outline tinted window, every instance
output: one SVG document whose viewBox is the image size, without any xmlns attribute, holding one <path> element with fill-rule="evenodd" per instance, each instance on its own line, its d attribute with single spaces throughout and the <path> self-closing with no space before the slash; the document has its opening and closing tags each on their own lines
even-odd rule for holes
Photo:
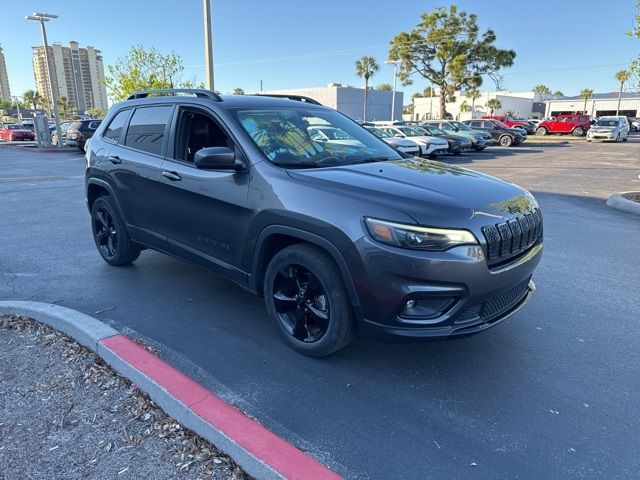
<svg viewBox="0 0 640 480">
<path fill-rule="evenodd" d="M 165 129 L 173 110 L 172 106 L 159 106 L 157 107 L 149 107 L 136 109 L 130 121 L 126 136 L 125 145 L 140 150 L 154 154 L 161 154 L 164 137 Z"/>
<path fill-rule="evenodd" d="M 105 131 L 103 135 L 104 138 L 111 140 L 117 143 L 119 140 L 126 121 L 131 110 L 127 109 L 116 114 Z"/>
<path fill-rule="evenodd" d="M 100 121 L 94 121 L 89 123 L 89 129 L 93 129 L 93 130 L 97 129 L 100 124 Z"/>
</svg>

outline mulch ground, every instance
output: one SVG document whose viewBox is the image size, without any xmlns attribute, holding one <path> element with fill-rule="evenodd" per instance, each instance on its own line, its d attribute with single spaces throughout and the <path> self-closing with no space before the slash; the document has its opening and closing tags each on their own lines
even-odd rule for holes
<svg viewBox="0 0 640 480">
<path fill-rule="evenodd" d="M 640 192 L 628 192 L 630 193 L 626 193 L 622 194 L 623 197 L 629 200 L 640 203 Z"/>
<path fill-rule="evenodd" d="M 138 388 L 112 370 L 92 352 L 66 336 L 33 320 L 14 316 L 0 316 L 0 480 L 41 478 L 46 479 L 227 479 L 242 480 L 249 479 L 230 458 L 215 449 L 213 445 L 182 426 L 163 412 Z"/>
</svg>

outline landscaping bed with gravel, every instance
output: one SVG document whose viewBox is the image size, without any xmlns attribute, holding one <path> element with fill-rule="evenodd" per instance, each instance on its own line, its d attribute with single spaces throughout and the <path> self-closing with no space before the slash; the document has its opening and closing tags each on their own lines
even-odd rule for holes
<svg viewBox="0 0 640 480">
<path fill-rule="evenodd" d="M 249 478 L 232 461 L 204 439 L 185 429 L 161 410 L 138 388 L 109 368 L 99 357 L 67 336 L 33 320 L 14 316 L 0 316 L 0 480 L 37 478 L 50 479 L 175 479 L 232 479 L 243 480 Z"/>
</svg>

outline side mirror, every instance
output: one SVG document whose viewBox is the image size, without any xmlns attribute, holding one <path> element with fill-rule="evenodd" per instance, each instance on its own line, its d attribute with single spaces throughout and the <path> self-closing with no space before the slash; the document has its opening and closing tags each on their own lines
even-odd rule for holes
<svg viewBox="0 0 640 480">
<path fill-rule="evenodd" d="M 404 135 L 402 134 L 397 133 L 393 136 L 396 138 L 404 138 Z"/>
<path fill-rule="evenodd" d="M 195 166 L 200 169 L 225 170 L 237 170 L 242 168 L 242 164 L 236 163 L 234 151 L 226 147 L 207 147 L 199 150 L 195 153 L 194 160 Z"/>
</svg>

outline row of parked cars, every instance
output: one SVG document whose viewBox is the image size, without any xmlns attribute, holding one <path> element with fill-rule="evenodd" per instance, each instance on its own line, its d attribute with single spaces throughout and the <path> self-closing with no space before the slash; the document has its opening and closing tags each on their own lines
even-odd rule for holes
<svg viewBox="0 0 640 480">
<path fill-rule="evenodd" d="M 386 142 L 402 152 L 432 158 L 445 154 L 459 155 L 464 152 L 483 151 L 488 145 L 497 145 L 508 147 L 522 143 L 527 137 L 526 131 L 509 127 L 494 119 L 484 119 L 480 120 L 471 120 L 462 122 L 449 120 L 436 120 L 416 122 L 373 122 L 363 124 L 367 129 Z M 336 140 L 327 138 L 326 140 Z"/>
<path fill-rule="evenodd" d="M 96 119 L 84 119 L 86 120 L 65 121 L 60 123 L 61 132 L 63 144 L 67 146 L 76 147 L 83 151 L 86 143 L 93 135 L 102 120 Z M 20 124 L 8 124 L 0 125 L 0 141 L 35 141 L 36 137 L 34 124 L 28 123 Z M 51 137 L 51 144 L 57 145 L 57 134 L 55 124 L 49 125 L 49 133 Z"/>
</svg>

